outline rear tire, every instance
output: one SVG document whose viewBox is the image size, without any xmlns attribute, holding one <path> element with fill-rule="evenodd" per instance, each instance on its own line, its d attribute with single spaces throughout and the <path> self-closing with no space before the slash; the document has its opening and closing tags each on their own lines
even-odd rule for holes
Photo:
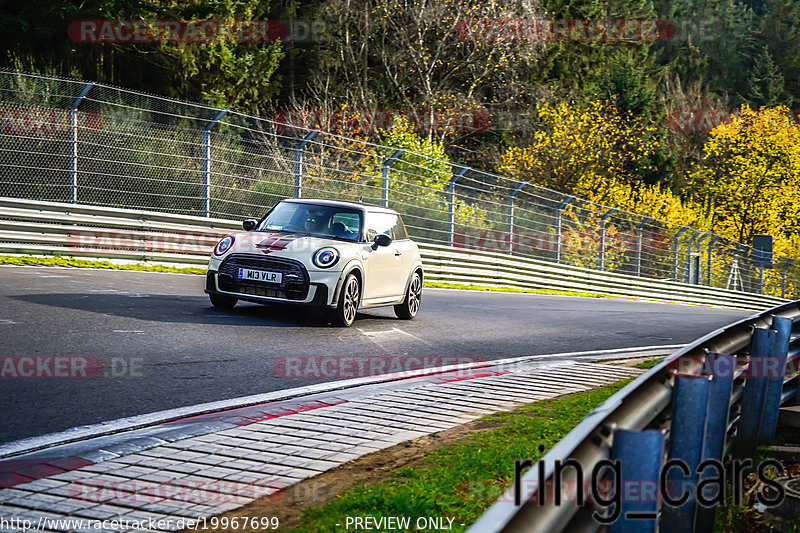
<svg viewBox="0 0 800 533">
<path fill-rule="evenodd" d="M 398 318 L 407 320 L 412 319 L 416 316 L 420 308 L 422 292 L 422 280 L 416 271 L 413 275 L 408 287 L 405 299 L 402 303 L 394 306 L 395 313 Z"/>
<path fill-rule="evenodd" d="M 237 298 L 224 295 L 216 294 L 209 294 L 209 298 L 213 306 L 217 308 L 224 309 L 231 309 L 235 306 L 238 301 Z"/>
<path fill-rule="evenodd" d="M 360 300 L 360 283 L 357 277 L 353 274 L 349 274 L 342 285 L 342 289 L 336 309 L 332 312 L 332 323 L 338 326 L 349 327 L 354 323 Z"/>
</svg>

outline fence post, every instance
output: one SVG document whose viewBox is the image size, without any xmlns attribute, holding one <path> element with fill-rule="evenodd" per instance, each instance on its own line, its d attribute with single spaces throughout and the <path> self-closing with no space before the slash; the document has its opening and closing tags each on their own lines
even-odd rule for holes
<svg viewBox="0 0 800 533">
<path fill-rule="evenodd" d="M 734 372 L 736 368 L 736 357 L 728 355 L 715 353 L 709 353 L 706 357 L 704 371 L 705 375 L 711 376 L 703 450 L 702 461 L 722 461 L 727 433 Z M 715 512 L 716 506 L 707 506 L 701 505 L 696 509 L 695 526 L 693 531 L 712 531 L 715 519 Z M 710 481 L 702 486 L 698 486 L 698 491 L 702 491 L 706 501 L 714 501 L 720 498 L 720 490 L 726 490 Z M 708 465 L 698 472 L 701 484 L 712 476 L 707 473 Z"/>
<path fill-rule="evenodd" d="M 605 253 L 606 225 L 606 221 L 613 213 L 617 211 L 617 208 L 610 208 L 601 218 L 601 225 L 600 246 L 598 264 L 598 268 L 600 271 L 604 271 Z"/>
<path fill-rule="evenodd" d="M 781 298 L 785 298 L 787 281 L 787 274 L 788 268 L 796 261 L 793 259 L 787 259 L 784 263 L 782 270 Z"/>
<path fill-rule="evenodd" d="M 507 236 L 507 249 L 508 253 L 512 253 L 513 244 L 514 218 L 514 205 L 515 197 L 528 182 L 522 182 L 508 195 Z"/>
<path fill-rule="evenodd" d="M 707 251 L 707 265 L 706 270 L 707 286 L 711 287 L 712 283 L 712 256 L 713 248 L 714 244 L 722 238 L 722 237 L 718 235 L 714 235 L 712 239 L 709 241 Z"/>
<path fill-rule="evenodd" d="M 785 369 L 793 323 L 792 319 L 779 316 L 772 316 L 772 328 L 776 333 L 772 351 L 768 363 L 763 370 L 765 377 L 765 391 L 764 406 L 759 430 L 758 443 L 763 444 L 771 442 L 776 432 Z"/>
<path fill-rule="evenodd" d="M 687 266 L 688 282 L 699 286 L 701 277 L 700 268 L 701 265 L 700 258 L 702 242 L 705 238 L 711 235 L 711 232 L 705 232 L 699 236 L 695 242 L 697 250 L 696 262 L 692 254 L 693 250 L 690 248 L 687 258 Z"/>
<path fill-rule="evenodd" d="M 690 229 L 687 227 L 682 227 L 673 237 L 673 281 L 678 281 L 678 257 L 679 237 L 685 232 Z"/>
<path fill-rule="evenodd" d="M 302 187 L 303 163 L 302 150 L 306 144 L 314 138 L 319 132 L 318 130 L 312 130 L 304 136 L 302 140 L 294 147 L 295 155 L 295 167 L 294 171 L 295 183 L 295 198 L 302 198 Z"/>
<path fill-rule="evenodd" d="M 405 152 L 405 149 L 398 149 L 388 158 L 382 163 L 382 204 L 384 208 L 389 206 L 388 200 L 389 194 L 389 168 L 394 162 L 398 158 Z"/>
<path fill-rule="evenodd" d="M 77 108 L 95 83 L 91 82 L 83 86 L 81 90 L 72 102 L 69 107 L 70 157 L 70 168 L 69 203 L 78 203 L 78 186 L 77 182 L 78 166 L 78 137 Z"/>
<path fill-rule="evenodd" d="M 641 269 L 642 249 L 643 245 L 642 240 L 642 233 L 644 226 L 654 219 L 651 217 L 647 217 L 636 227 L 637 237 L 637 247 L 636 264 L 635 275 L 640 277 L 641 273 Z"/>
<path fill-rule="evenodd" d="M 617 428 L 614 432 L 611 460 L 620 463 L 619 479 L 613 480 L 620 505 L 619 519 L 607 527 L 608 533 L 656 533 L 658 503 L 658 487 L 664 443 L 664 433 L 660 430 L 631 431 Z M 646 498 L 647 493 L 652 497 Z M 653 489 L 648 491 L 648 486 Z"/>
<path fill-rule="evenodd" d="M 666 493 L 662 495 L 665 501 L 662 511 L 662 532 L 667 533 L 683 533 L 693 530 L 696 505 L 697 470 L 704 454 L 704 439 L 707 425 L 709 392 L 711 379 L 707 376 L 677 375 L 672 395 L 672 403 L 669 452 L 665 475 L 667 482 Z M 688 492 L 688 499 L 673 506 L 665 499 L 679 500 Z M 688 472 L 682 471 L 680 467 L 671 465 L 670 460 L 688 467 Z"/>
<path fill-rule="evenodd" d="M 556 262 L 560 264 L 561 254 L 561 246 L 562 224 L 562 212 L 565 207 L 571 202 L 575 199 L 575 196 L 567 196 L 558 206 L 556 210 Z"/>
<path fill-rule="evenodd" d="M 228 109 L 222 109 L 203 129 L 203 195 L 202 216 L 206 217 L 210 217 L 210 204 L 211 198 L 210 194 L 211 174 L 211 144 L 210 131 L 228 111 Z"/>
<path fill-rule="evenodd" d="M 448 195 L 447 199 L 448 205 L 448 241 L 450 246 L 454 247 L 455 207 L 455 184 L 469 169 L 469 167 L 461 167 L 458 171 L 454 173 L 448 183 Z"/>
<path fill-rule="evenodd" d="M 694 233 L 689 239 L 687 246 L 685 261 L 685 278 L 682 274 L 681 281 L 685 280 L 689 284 L 691 281 L 690 276 L 691 254 L 694 249 L 694 245 L 696 238 L 702 234 L 698 232 L 694 232 Z"/>
<path fill-rule="evenodd" d="M 766 394 L 766 381 L 763 376 L 763 360 L 769 358 L 773 351 L 773 347 L 776 336 L 776 331 L 772 329 L 756 328 L 753 332 L 749 361 L 746 373 L 746 380 L 741 402 L 741 408 L 735 444 L 735 453 L 738 458 L 752 457 L 757 447 L 758 442 L 761 417 L 764 410 L 764 405 Z"/>
</svg>

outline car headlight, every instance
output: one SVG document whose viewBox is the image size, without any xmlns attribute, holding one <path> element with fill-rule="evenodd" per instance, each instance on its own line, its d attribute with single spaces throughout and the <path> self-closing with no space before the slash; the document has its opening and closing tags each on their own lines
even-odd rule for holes
<svg viewBox="0 0 800 533">
<path fill-rule="evenodd" d="M 234 242 L 234 237 L 229 235 L 220 240 L 215 247 L 213 253 L 220 256 L 225 254 L 232 246 Z"/>
<path fill-rule="evenodd" d="M 340 255 L 337 249 L 331 247 L 327 247 L 321 249 L 314 253 L 312 260 L 315 266 L 322 268 L 328 268 L 334 265 L 338 260 Z"/>
</svg>

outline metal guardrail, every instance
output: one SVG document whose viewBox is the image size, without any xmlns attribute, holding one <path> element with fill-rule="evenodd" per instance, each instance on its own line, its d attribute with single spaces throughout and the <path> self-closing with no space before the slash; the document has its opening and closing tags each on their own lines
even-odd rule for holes
<svg viewBox="0 0 800 533">
<path fill-rule="evenodd" d="M 473 533 L 520 532 L 596 531 L 601 527 L 598 501 L 609 502 L 612 494 L 621 494 L 612 511 L 619 513 L 617 520 L 605 527 L 610 532 L 644 531 L 703 532 L 713 530 L 715 505 L 701 506 L 696 501 L 699 489 L 708 501 L 715 498 L 714 484 L 698 487 L 698 483 L 719 476 L 711 466 L 699 467 L 704 460 L 726 464 L 752 457 L 758 445 L 769 443 L 774 438 L 780 405 L 788 403 L 798 404 L 800 378 L 796 372 L 800 358 L 800 302 L 791 302 L 717 330 L 673 353 L 594 410 L 536 464 L 514 481 L 520 498 L 512 487 L 467 530 Z M 579 504 L 576 491 L 585 485 L 573 465 L 579 465 L 585 475 L 619 459 L 619 468 L 608 494 Z M 559 505 L 554 487 L 567 488 Z M 691 495 L 686 502 L 670 505 L 685 492 Z M 681 461 L 690 472 L 684 476 L 676 466 Z M 663 501 L 665 490 L 677 490 L 666 494 L 674 501 Z"/>
<path fill-rule="evenodd" d="M 563 264 L 557 265 L 549 262 L 486 252 L 465 251 L 443 246 L 423 243 L 421 247 L 427 281 L 536 289 L 552 289 L 570 291 L 599 293 L 612 296 L 651 299 L 669 302 L 724 306 L 731 306 L 749 310 L 759 310 L 782 303 L 787 300 L 756 294 L 675 282 L 668 280 L 653 280 L 630 275 L 599 271 Z"/>
<path fill-rule="evenodd" d="M 206 264 L 211 250 L 221 236 L 231 231 L 241 231 L 241 225 L 236 221 L 192 216 L 74 204 L 0 198 L 0 253 L 57 255 L 178 264 L 198 266 Z M 434 244 L 420 243 L 428 281 L 489 286 L 593 292 L 615 296 L 653 299 L 672 302 L 728 306 L 758 311 L 785 301 L 777 298 L 705 286 L 650 279 L 495 253 L 470 251 Z"/>
</svg>

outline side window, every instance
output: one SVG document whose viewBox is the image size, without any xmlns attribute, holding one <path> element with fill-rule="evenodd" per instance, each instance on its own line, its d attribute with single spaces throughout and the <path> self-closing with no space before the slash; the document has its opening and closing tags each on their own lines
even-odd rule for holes
<svg viewBox="0 0 800 533">
<path fill-rule="evenodd" d="M 379 234 L 386 234 L 394 239 L 393 229 L 399 218 L 395 215 L 384 213 L 368 213 L 367 218 L 367 238 L 370 242 Z"/>
<path fill-rule="evenodd" d="M 408 235 L 406 229 L 402 220 L 398 215 L 396 218 L 396 222 L 392 230 L 393 235 L 395 240 L 401 240 L 408 239 Z"/>
<path fill-rule="evenodd" d="M 360 218 L 358 214 L 352 213 L 347 213 L 343 212 L 334 214 L 331 220 L 331 226 L 337 223 L 343 224 L 348 232 L 358 232 L 360 229 Z"/>
</svg>

